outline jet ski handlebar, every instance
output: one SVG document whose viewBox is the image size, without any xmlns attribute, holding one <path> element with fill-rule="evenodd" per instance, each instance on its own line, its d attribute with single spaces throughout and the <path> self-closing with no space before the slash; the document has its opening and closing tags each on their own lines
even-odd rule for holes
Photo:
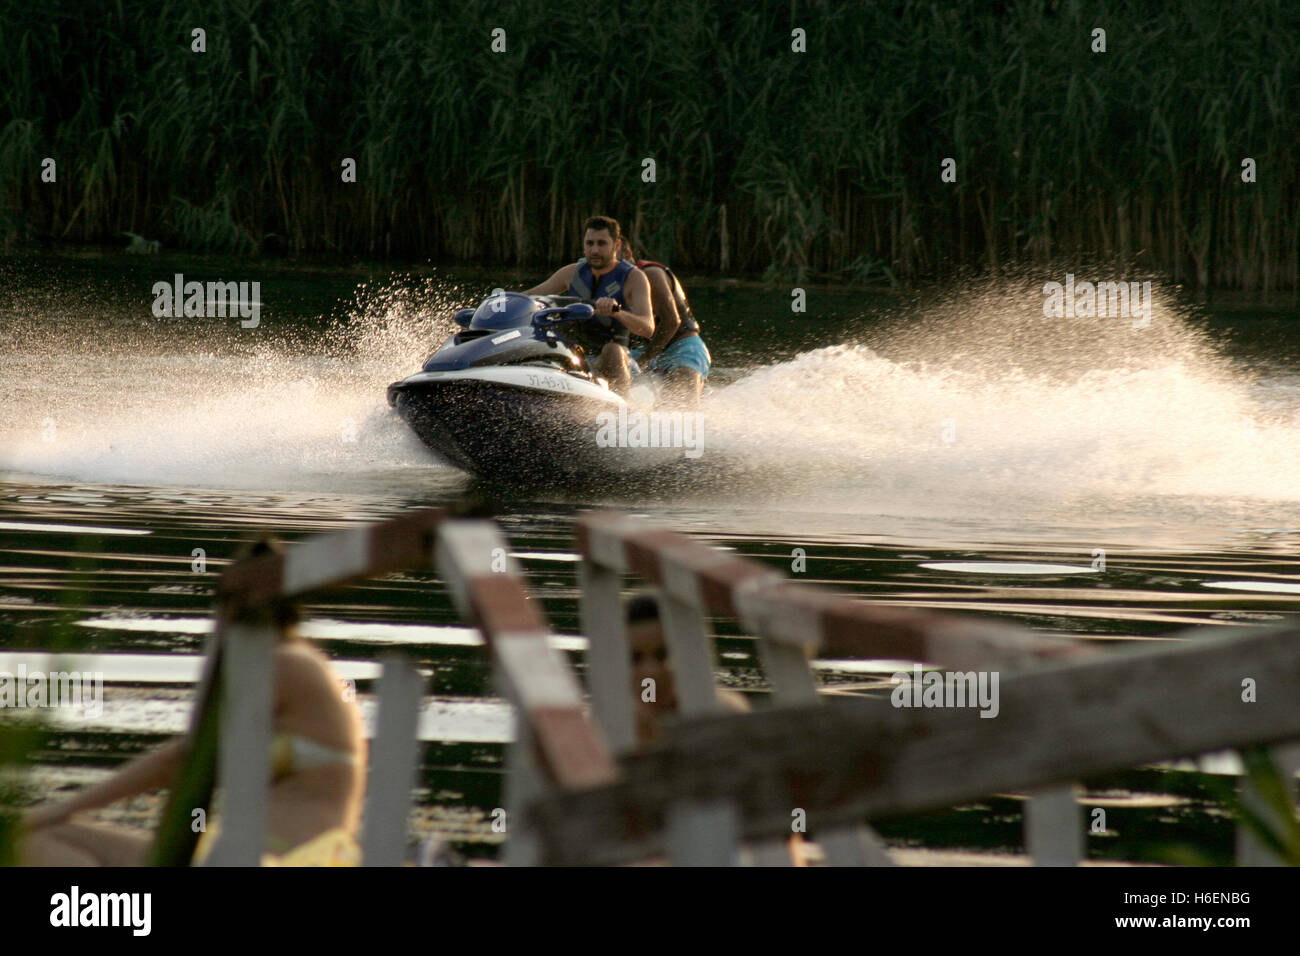
<svg viewBox="0 0 1300 956">
<path fill-rule="evenodd" d="M 591 300 L 578 300 L 569 304 L 542 309 L 533 316 L 532 323 L 535 328 L 551 328 L 564 324 L 579 322 L 595 322 L 607 327 L 611 321 L 611 316 L 595 315 L 594 304 Z M 618 312 L 619 308 L 616 303 L 614 312 Z"/>
<path fill-rule="evenodd" d="M 539 304 L 546 306 L 532 315 L 532 325 L 537 328 L 550 328 L 566 323 L 590 321 L 609 328 L 612 320 L 610 315 L 595 315 L 595 304 L 593 300 L 573 297 L 548 296 L 539 298 Z M 454 314 L 454 322 L 462 328 L 470 328 L 477 310 L 465 307 Z M 620 306 L 615 302 L 613 313 L 620 311 Z"/>
</svg>

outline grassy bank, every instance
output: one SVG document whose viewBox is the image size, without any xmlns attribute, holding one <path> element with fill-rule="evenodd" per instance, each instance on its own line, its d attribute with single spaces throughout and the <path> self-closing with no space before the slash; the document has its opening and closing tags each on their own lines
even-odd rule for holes
<svg viewBox="0 0 1300 956">
<path fill-rule="evenodd" d="M 1300 110 L 1300 7 L 1290 0 L 1082 5 L 1034 0 L 994 5 L 885 4 L 633 5 L 472 0 L 447 7 L 383 0 L 296 2 L 151 0 L 0 2 L 0 232 L 11 241 L 105 241 L 129 230 L 172 246 L 231 251 L 313 251 L 535 265 L 572 257 L 584 215 L 601 209 L 621 218 L 653 253 L 695 272 L 875 280 L 1088 256 L 1165 272 L 1178 281 L 1244 289 L 1296 288 L 1300 268 L 1300 164 L 1294 118 Z M 340 181 L 343 158 L 357 160 L 357 183 Z M 57 183 L 41 182 L 41 160 L 57 161 Z M 1241 160 L 1257 161 L 1258 182 L 1242 183 Z M 790 51 L 795 26 L 807 31 L 807 53 Z M 1105 28 L 1107 53 L 1091 52 L 1093 28 Z M 939 179 L 944 157 L 956 159 L 957 182 Z M 206 30 L 206 53 L 190 52 L 194 27 Z M 641 181 L 645 158 L 656 160 L 656 182 Z M 505 52 L 491 52 L 495 28 L 505 29 Z"/>
</svg>

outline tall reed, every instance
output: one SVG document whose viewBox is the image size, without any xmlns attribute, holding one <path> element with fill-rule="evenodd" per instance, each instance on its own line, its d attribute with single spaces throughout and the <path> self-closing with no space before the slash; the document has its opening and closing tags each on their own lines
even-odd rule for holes
<svg viewBox="0 0 1300 956">
<path fill-rule="evenodd" d="M 576 252 L 582 218 L 599 209 L 628 221 L 647 248 L 687 270 L 716 270 L 725 245 L 732 272 L 778 276 L 910 276 L 1089 255 L 1164 271 L 1178 281 L 1255 289 L 1296 286 L 1300 268 L 1300 166 L 1294 117 L 1300 112 L 1300 5 L 1291 0 L 1194 1 L 1165 7 L 1132 0 L 1083 5 L 1055 0 L 953 5 L 907 0 L 886 4 L 537 4 L 523 0 L 470 0 L 449 6 L 381 0 L 121 0 L 109 4 L 0 2 L 0 231 L 13 240 L 103 241 L 128 231 L 195 248 L 308 251 L 547 265 Z M 58 160 L 58 183 L 40 183 L 40 160 Z M 207 53 L 191 53 L 190 30 L 206 29 Z M 339 180 L 344 157 L 357 160 L 357 183 Z M 940 181 L 941 160 L 956 159 L 957 183 Z M 791 52 L 791 30 L 806 30 L 807 53 Z M 1241 161 L 1255 159 L 1259 181 L 1242 183 Z M 1106 30 L 1106 53 L 1089 49 L 1097 26 Z M 505 29 L 506 52 L 490 51 L 495 28 Z M 656 161 L 656 182 L 641 181 L 646 158 Z"/>
</svg>

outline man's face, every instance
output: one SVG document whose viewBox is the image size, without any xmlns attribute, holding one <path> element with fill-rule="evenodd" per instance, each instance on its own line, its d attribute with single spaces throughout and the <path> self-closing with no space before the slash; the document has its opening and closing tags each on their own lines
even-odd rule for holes
<svg viewBox="0 0 1300 956">
<path fill-rule="evenodd" d="M 616 244 L 608 230 L 587 229 L 584 238 L 584 253 L 589 263 L 595 271 L 599 271 L 613 264 L 617 250 Z"/>
</svg>

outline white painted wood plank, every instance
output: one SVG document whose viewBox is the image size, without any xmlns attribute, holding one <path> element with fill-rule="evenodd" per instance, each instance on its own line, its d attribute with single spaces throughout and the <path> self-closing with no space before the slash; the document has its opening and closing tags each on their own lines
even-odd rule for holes
<svg viewBox="0 0 1300 956">
<path fill-rule="evenodd" d="M 793 706 L 814 703 L 818 698 L 818 687 L 815 676 L 809 668 L 807 659 L 802 649 L 781 644 L 761 636 L 758 641 L 759 656 L 764 672 L 772 686 L 772 699 L 775 706 Z"/>
<path fill-rule="evenodd" d="M 535 741 L 523 713 L 517 712 L 515 739 L 507 748 L 506 763 L 506 777 L 503 789 L 503 802 L 505 813 L 505 844 L 502 859 L 508 866 L 535 866 L 540 858 L 540 848 L 536 837 L 527 825 L 526 808 L 543 794 L 547 789 L 534 755 Z"/>
<path fill-rule="evenodd" d="M 680 544 L 664 548 L 659 553 L 662 589 L 668 594 L 693 607 L 703 607 L 699 572 L 704 569 L 733 561 L 735 556 L 726 552 L 712 550 L 701 544 L 687 540 Z"/>
<path fill-rule="evenodd" d="M 690 717 L 726 712 L 719 701 L 713 675 L 711 643 L 704 618 L 695 608 L 665 593 L 660 602 L 660 612 L 679 703 L 679 711 L 684 716 Z"/>
<path fill-rule="evenodd" d="M 791 583 L 775 570 L 769 577 L 757 577 L 746 580 L 735 588 L 733 599 L 739 613 L 739 620 L 742 625 L 755 633 L 766 635 L 773 641 L 809 649 L 810 653 L 822 644 L 822 625 L 819 611 L 814 605 L 792 603 L 783 595 L 772 590 L 773 586 Z M 819 595 L 823 594 L 808 587 L 809 594 Z"/>
<path fill-rule="evenodd" d="M 736 809 L 731 803 L 701 803 L 681 801 L 670 807 L 667 815 L 665 841 L 669 862 L 675 866 L 736 866 L 739 862 L 739 823 Z"/>
<path fill-rule="evenodd" d="M 830 829 L 817 835 L 817 840 L 825 853 L 827 864 L 833 866 L 891 866 L 896 865 L 884 842 L 873 829 L 865 825 L 849 825 Z"/>
<path fill-rule="evenodd" d="M 469 619 L 471 611 L 468 594 L 468 582 L 473 578 L 499 572 L 516 576 L 520 574 L 519 564 L 510 555 L 508 543 L 493 523 L 485 521 L 452 520 L 443 523 L 439 527 L 435 549 L 435 562 L 439 575 L 445 583 L 462 618 Z"/>
<path fill-rule="evenodd" d="M 740 866 L 772 867 L 780 867 L 793 866 L 793 860 L 787 839 L 775 838 L 742 845 L 740 852 Z"/>
<path fill-rule="evenodd" d="M 583 697 L 579 683 L 560 652 L 551 647 L 546 632 L 539 631 L 531 634 L 504 633 L 497 635 L 492 643 L 494 656 L 500 668 L 503 687 L 514 704 L 530 712 L 543 708 L 582 707 Z"/>
<path fill-rule="evenodd" d="M 1073 784 L 1035 789 L 1030 792 L 1024 811 L 1025 840 L 1027 853 L 1032 857 L 1036 866 L 1077 866 L 1084 856 L 1084 829 L 1076 797 L 1077 787 Z"/>
<path fill-rule="evenodd" d="M 383 673 L 378 690 L 379 697 L 375 740 L 370 744 L 369 765 L 362 841 L 364 866 L 400 866 L 404 860 L 412 789 L 416 782 L 420 743 L 416 734 L 424 679 L 405 655 L 399 652 L 389 652 L 382 656 Z"/>
<path fill-rule="evenodd" d="M 646 528 L 648 524 L 625 516 L 620 516 L 616 519 L 608 519 L 603 514 L 598 521 L 586 522 L 587 552 L 586 557 L 599 566 L 617 572 L 626 571 L 626 553 L 622 537 L 623 533 Z"/>
<path fill-rule="evenodd" d="M 620 574 L 585 559 L 578 567 L 582 597 L 581 610 L 581 627 L 588 640 L 587 662 L 588 685 L 594 716 L 616 754 L 636 747 L 634 707 L 632 697 L 632 672 L 624 611 L 620 597 Z"/>
<path fill-rule="evenodd" d="M 218 763 L 218 783 L 222 791 L 222 830 L 206 864 L 212 866 L 259 866 L 265 842 L 268 812 L 268 779 L 273 717 L 274 649 L 278 638 L 274 627 L 231 624 L 224 631 L 223 695 Z"/>
<path fill-rule="evenodd" d="M 372 528 L 367 526 L 327 535 L 314 536 L 288 550 L 285 559 L 282 593 L 288 596 L 299 594 L 341 578 L 364 574 L 369 566 Z"/>
<path fill-rule="evenodd" d="M 759 637 L 759 649 L 764 671 L 772 685 L 774 702 L 779 706 L 796 706 L 816 703 L 819 699 L 816 678 L 810 669 L 803 647 L 781 644 L 766 637 Z M 817 840 L 822 847 L 830 866 L 886 866 L 895 864 L 883 840 L 865 822 L 834 828 L 818 835 Z"/>
</svg>

